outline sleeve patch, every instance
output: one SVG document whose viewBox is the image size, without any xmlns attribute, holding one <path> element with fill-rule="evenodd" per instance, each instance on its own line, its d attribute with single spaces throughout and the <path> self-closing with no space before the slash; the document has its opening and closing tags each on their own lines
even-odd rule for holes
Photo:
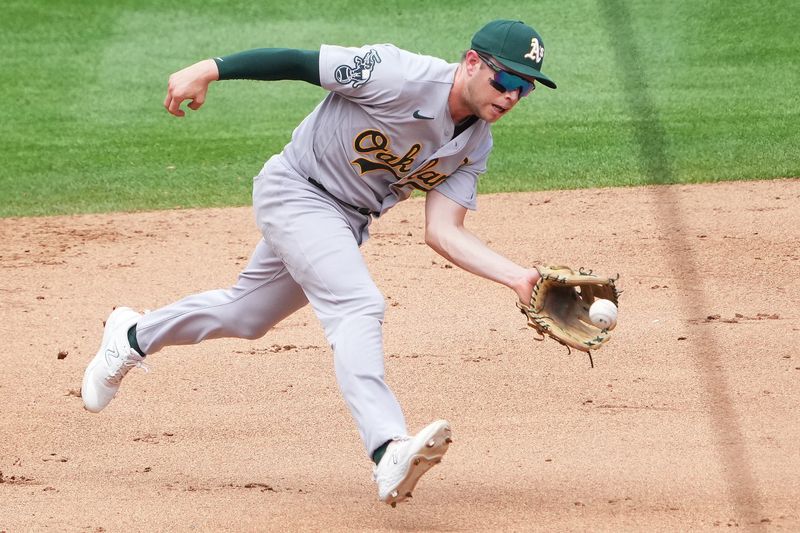
<svg viewBox="0 0 800 533">
<path fill-rule="evenodd" d="M 341 65 L 335 69 L 334 76 L 336 80 L 339 84 L 346 85 L 352 84 L 353 88 L 358 88 L 366 84 L 370 79 L 376 64 L 381 62 L 381 58 L 375 49 L 371 49 L 363 56 L 356 56 L 354 59 L 354 65 Z"/>
</svg>

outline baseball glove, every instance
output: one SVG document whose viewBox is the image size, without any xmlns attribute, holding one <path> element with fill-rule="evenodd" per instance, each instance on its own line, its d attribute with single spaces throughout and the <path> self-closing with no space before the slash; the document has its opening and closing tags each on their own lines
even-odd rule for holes
<svg viewBox="0 0 800 533">
<path fill-rule="evenodd" d="M 518 301 L 517 306 L 527 318 L 529 326 L 535 329 L 541 336 L 540 340 L 544 340 L 546 334 L 565 346 L 588 352 L 592 363 L 590 350 L 598 349 L 608 341 L 610 333 L 608 329 L 602 329 L 594 325 L 589 318 L 589 308 L 596 299 L 606 299 L 618 305 L 619 292 L 615 284 L 619 277 L 600 277 L 582 269 L 575 273 L 571 268 L 563 266 L 537 267 L 541 277 L 533 289 L 530 305 L 526 306 Z"/>
</svg>

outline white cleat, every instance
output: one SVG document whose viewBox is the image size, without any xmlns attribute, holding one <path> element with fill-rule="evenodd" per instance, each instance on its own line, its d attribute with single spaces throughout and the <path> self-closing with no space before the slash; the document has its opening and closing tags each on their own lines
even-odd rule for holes
<svg viewBox="0 0 800 533">
<path fill-rule="evenodd" d="M 449 446 L 452 441 L 451 430 L 448 422 L 444 420 L 438 420 L 425 427 L 415 436 L 394 440 L 389 444 L 383 457 L 374 470 L 374 477 L 378 485 L 378 495 L 380 500 L 395 507 L 397 503 L 412 497 L 412 492 L 421 476 L 441 461 Z"/>
<path fill-rule="evenodd" d="M 108 405 L 117 393 L 122 379 L 132 367 L 148 368 L 143 363 L 144 358 L 131 348 L 127 336 L 128 330 L 141 319 L 141 315 L 128 307 L 120 307 L 111 312 L 106 322 L 101 347 L 86 369 L 82 382 L 81 393 L 85 409 L 94 413 L 99 412 Z"/>
</svg>

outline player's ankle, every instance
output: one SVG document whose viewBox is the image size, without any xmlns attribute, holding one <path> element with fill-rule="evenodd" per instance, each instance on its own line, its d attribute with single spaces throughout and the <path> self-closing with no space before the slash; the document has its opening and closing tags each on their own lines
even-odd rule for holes
<svg viewBox="0 0 800 533">
<path fill-rule="evenodd" d="M 392 441 L 388 440 L 374 451 L 372 455 L 372 460 L 376 465 L 380 463 L 380 461 L 385 453 L 388 446 Z"/>
<path fill-rule="evenodd" d="M 143 352 L 138 343 L 136 336 L 136 323 L 128 330 L 127 334 L 128 340 L 131 347 L 133 349 L 141 356 L 143 357 L 147 356 Z"/>
</svg>

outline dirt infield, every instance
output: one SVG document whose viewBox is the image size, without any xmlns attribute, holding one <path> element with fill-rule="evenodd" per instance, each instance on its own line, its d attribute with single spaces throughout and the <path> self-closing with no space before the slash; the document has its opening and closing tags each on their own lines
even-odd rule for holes
<svg viewBox="0 0 800 533">
<path fill-rule="evenodd" d="M 643 531 L 800 530 L 800 356 L 793 345 L 800 336 L 800 180 L 771 181 L 484 196 L 467 226 L 498 250 L 522 264 L 569 264 L 621 275 L 620 323 L 611 342 L 589 360 L 553 342 L 538 342 L 514 304 L 513 292 L 455 269 L 423 244 L 422 200 L 408 200 L 376 223 L 364 253 L 388 303 L 386 325 L 387 379 L 401 401 L 412 432 L 438 416 L 451 420 L 455 441 L 443 463 L 422 480 L 410 502 L 393 509 L 377 501 L 370 466 L 334 380 L 331 354 L 315 316 L 306 308 L 257 341 L 218 340 L 191 347 L 172 347 L 150 357 L 151 372 L 132 371 L 113 403 L 98 416 L 84 412 L 78 392 L 84 368 L 98 347 L 104 319 L 115 304 L 154 309 L 189 293 L 231 285 L 259 237 L 249 208 L 0 220 L 0 429 L 0 531 L 329 531 L 342 530 L 399 531 Z M 559 224 L 564 234 L 543 229 L 542 220 Z M 609 218 L 595 228 L 593 216 Z"/>
</svg>

